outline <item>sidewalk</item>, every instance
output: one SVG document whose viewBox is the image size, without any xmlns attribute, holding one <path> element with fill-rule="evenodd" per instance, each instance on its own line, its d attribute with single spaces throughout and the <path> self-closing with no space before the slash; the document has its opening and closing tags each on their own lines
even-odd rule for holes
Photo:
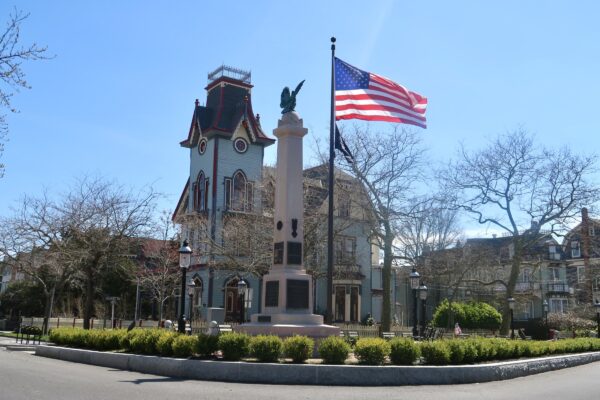
<svg viewBox="0 0 600 400">
<path fill-rule="evenodd" d="M 11 337 L 0 336 L 0 346 L 12 351 L 35 351 L 37 345 L 37 341 L 35 345 L 31 342 L 31 339 L 27 345 L 26 340 L 23 340 L 23 343 L 15 338 Z M 48 343 L 43 341 L 40 344 L 45 345 Z M 1 333 L 12 333 L 10 332 L 0 332 Z"/>
</svg>

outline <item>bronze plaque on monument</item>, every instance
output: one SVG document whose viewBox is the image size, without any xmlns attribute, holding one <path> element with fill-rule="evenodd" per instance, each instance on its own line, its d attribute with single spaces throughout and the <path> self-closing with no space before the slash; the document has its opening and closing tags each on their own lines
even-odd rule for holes
<svg viewBox="0 0 600 400">
<path fill-rule="evenodd" d="M 279 281 L 267 281 L 265 285 L 265 307 L 278 307 L 279 284 Z"/>
<path fill-rule="evenodd" d="M 287 249 L 288 251 L 287 256 L 287 260 L 288 264 L 293 265 L 302 265 L 302 243 L 298 242 L 293 242 L 289 241 L 291 242 L 287 242 Z"/>
<path fill-rule="evenodd" d="M 287 279 L 287 309 L 307 309 L 309 306 L 309 280 L 305 280 Z"/>
<path fill-rule="evenodd" d="M 284 243 L 282 242 L 276 242 L 278 243 L 274 243 L 274 264 L 281 264 L 283 263 L 284 253 Z"/>
</svg>

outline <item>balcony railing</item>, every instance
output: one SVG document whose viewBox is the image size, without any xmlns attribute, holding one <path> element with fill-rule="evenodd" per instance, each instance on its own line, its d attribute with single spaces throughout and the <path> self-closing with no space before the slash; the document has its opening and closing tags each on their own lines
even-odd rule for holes
<svg viewBox="0 0 600 400">
<path fill-rule="evenodd" d="M 569 285 L 565 283 L 547 283 L 545 288 L 546 292 L 559 293 L 569 293 Z"/>
</svg>

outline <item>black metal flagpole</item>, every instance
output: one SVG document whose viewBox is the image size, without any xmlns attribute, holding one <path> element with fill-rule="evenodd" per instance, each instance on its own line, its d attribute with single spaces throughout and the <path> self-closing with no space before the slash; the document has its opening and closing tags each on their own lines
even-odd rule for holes
<svg viewBox="0 0 600 400">
<path fill-rule="evenodd" d="M 334 261 L 333 238 L 333 220 L 334 198 L 334 159 L 335 155 L 334 150 L 335 120 L 335 46 L 336 38 L 331 36 L 331 50 L 332 54 L 331 65 L 331 105 L 330 140 L 329 163 L 328 186 L 328 237 L 327 260 L 327 302 L 326 323 L 333 323 L 333 265 Z"/>
</svg>

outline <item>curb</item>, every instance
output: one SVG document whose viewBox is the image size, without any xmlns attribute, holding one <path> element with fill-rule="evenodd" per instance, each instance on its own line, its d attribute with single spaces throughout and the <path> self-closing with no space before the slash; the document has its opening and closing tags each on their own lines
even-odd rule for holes
<svg viewBox="0 0 600 400">
<path fill-rule="evenodd" d="M 532 359 L 476 365 L 442 366 L 367 366 L 258 363 L 181 359 L 121 353 L 114 353 L 41 345 L 36 348 L 36 355 L 69 361 L 176 378 L 246 383 L 300 385 L 374 386 L 428 385 L 461 384 L 495 381 L 509 379 L 586 364 L 600 360 L 600 352 L 592 352 Z"/>
</svg>

